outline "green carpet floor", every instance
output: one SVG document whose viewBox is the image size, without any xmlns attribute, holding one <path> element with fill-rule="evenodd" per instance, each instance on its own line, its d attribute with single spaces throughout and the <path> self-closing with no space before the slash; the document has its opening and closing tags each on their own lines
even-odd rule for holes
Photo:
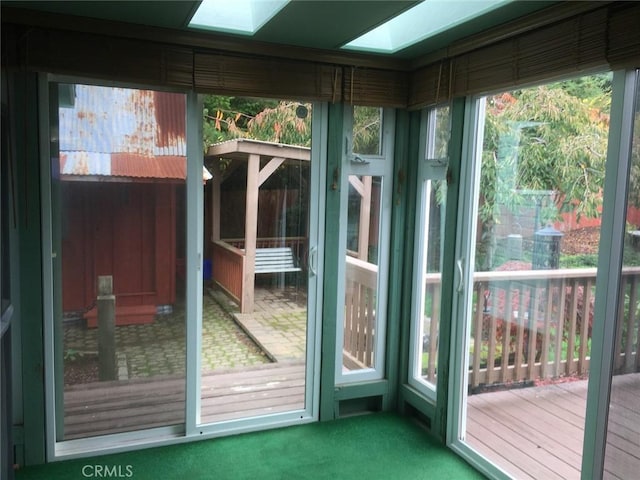
<svg viewBox="0 0 640 480">
<path fill-rule="evenodd" d="M 213 480 L 330 479 L 368 480 L 433 479 L 459 480 L 484 478 L 456 455 L 433 439 L 420 427 L 408 419 L 395 414 L 373 414 L 342 419 L 336 421 L 310 424 L 165 447 L 23 468 L 17 472 L 16 480 L 72 480 L 98 477 L 98 470 L 104 479 L 109 472 L 111 478 L 130 478 L 137 480 L 209 479 Z"/>
</svg>

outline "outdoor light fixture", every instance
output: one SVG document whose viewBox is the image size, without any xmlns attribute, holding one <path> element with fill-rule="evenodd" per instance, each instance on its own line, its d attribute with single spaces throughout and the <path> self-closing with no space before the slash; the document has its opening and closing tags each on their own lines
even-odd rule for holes
<svg viewBox="0 0 640 480">
<path fill-rule="evenodd" d="M 203 0 L 190 21 L 189 27 L 239 34 L 252 35 L 256 32 L 283 8 L 290 0 Z"/>
</svg>

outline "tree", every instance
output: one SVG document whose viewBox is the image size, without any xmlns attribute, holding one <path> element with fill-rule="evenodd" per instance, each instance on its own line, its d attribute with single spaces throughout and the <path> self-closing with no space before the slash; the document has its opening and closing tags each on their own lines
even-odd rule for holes
<svg viewBox="0 0 640 480">
<path fill-rule="evenodd" d="M 508 92 L 488 97 L 487 100 L 480 186 L 481 194 L 479 213 L 480 218 L 481 252 L 488 254 L 493 248 L 495 226 L 500 220 L 500 210 L 505 207 L 514 212 L 518 206 L 531 200 L 524 191 L 554 191 L 554 204 L 542 216 L 545 221 L 555 221 L 560 212 L 575 211 L 577 217 L 598 218 L 600 213 L 606 156 L 609 118 L 610 85 L 603 76 L 585 80 L 564 82 Z M 486 264 L 482 268 L 492 267 Z"/>
<path fill-rule="evenodd" d="M 205 152 L 209 145 L 234 138 L 245 138 L 304 146 L 310 146 L 311 139 L 310 120 L 310 114 L 303 118 L 302 111 L 297 108 L 302 105 L 310 112 L 310 105 L 297 102 L 260 99 L 248 99 L 232 97 L 210 95 L 205 97 L 203 114 L 204 118 L 204 140 Z"/>
<path fill-rule="evenodd" d="M 380 153 L 379 150 L 381 143 L 380 135 L 381 129 L 382 109 L 375 107 L 355 106 L 353 110 L 353 152 L 366 155 L 376 155 Z"/>
</svg>

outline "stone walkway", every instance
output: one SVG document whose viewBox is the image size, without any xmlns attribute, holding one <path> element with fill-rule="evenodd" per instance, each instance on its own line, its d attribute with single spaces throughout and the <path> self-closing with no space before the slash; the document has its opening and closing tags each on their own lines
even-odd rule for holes
<svg viewBox="0 0 640 480">
<path fill-rule="evenodd" d="M 241 314 L 235 304 L 227 300 L 221 292 L 211 292 L 229 313 L 233 315 L 237 323 L 247 334 L 266 354 L 274 362 L 295 362 L 304 361 L 306 349 L 306 326 L 307 322 L 306 295 L 298 294 L 294 288 L 285 289 L 256 289 L 254 295 L 254 312 L 250 314 Z"/>
<path fill-rule="evenodd" d="M 289 290 L 274 290 L 256 289 L 256 313 L 249 315 L 239 314 L 236 306 L 219 293 L 210 291 L 203 297 L 202 372 L 209 372 L 237 367 L 244 367 L 273 362 L 285 362 L 304 360 L 306 336 L 306 302 L 305 297 Z M 129 378 L 185 373 L 185 332 L 184 309 L 177 306 L 172 313 L 157 315 L 153 324 L 120 326 L 116 328 L 116 345 L 118 358 L 126 358 Z M 66 361 L 72 361 L 81 353 L 97 352 L 97 329 L 88 329 L 81 323 L 73 323 L 64 326 L 64 356 Z"/>
</svg>

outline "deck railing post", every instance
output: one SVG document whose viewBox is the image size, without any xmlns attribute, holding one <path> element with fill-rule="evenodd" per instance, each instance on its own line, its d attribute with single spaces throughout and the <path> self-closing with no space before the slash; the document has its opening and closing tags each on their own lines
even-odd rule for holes
<svg viewBox="0 0 640 480">
<path fill-rule="evenodd" d="M 97 324 L 98 330 L 97 334 L 98 338 L 99 376 L 100 381 L 105 381 L 117 379 L 115 340 L 115 297 L 113 294 L 113 280 L 112 276 L 98 276 L 98 283 L 97 310 L 98 315 Z"/>
</svg>

